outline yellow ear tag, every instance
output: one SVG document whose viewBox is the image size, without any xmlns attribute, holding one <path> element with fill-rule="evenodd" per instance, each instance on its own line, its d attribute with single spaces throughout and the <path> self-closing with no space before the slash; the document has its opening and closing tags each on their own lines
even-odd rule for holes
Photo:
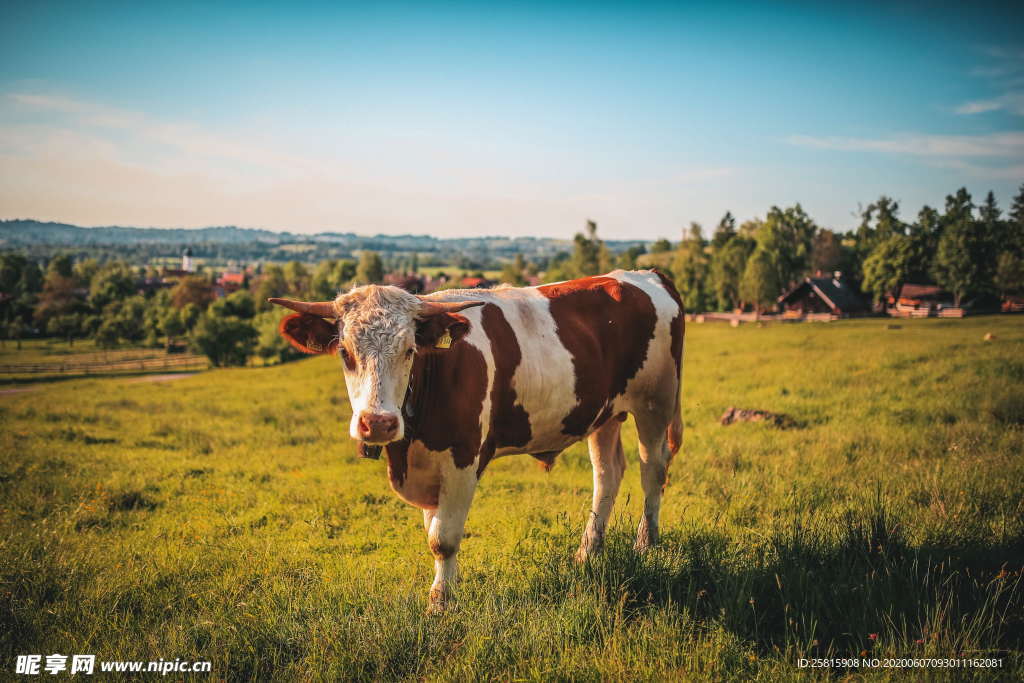
<svg viewBox="0 0 1024 683">
<path fill-rule="evenodd" d="M 438 340 L 434 348 L 444 349 L 448 349 L 451 345 L 453 340 L 449 331 L 446 329 L 443 334 Z"/>
</svg>

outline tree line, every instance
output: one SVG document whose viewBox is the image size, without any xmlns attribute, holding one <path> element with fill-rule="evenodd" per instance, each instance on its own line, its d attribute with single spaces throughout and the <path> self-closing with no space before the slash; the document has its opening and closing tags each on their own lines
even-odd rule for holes
<svg viewBox="0 0 1024 683">
<path fill-rule="evenodd" d="M 76 261 L 65 253 L 52 258 L 43 268 L 21 253 L 7 252 L 0 254 L 0 331 L 4 340 L 18 340 L 31 336 L 48 336 L 63 339 L 71 346 L 76 339 L 90 338 L 101 348 L 128 346 L 166 347 L 170 352 L 187 348 L 207 356 L 214 366 L 244 365 L 255 355 L 267 362 L 282 362 L 298 356 L 277 332 L 281 314 L 266 302 L 267 298 L 285 296 L 320 300 L 333 299 L 344 287 L 383 281 L 384 267 L 379 254 L 364 251 L 359 261 L 348 259 L 325 260 L 313 267 L 298 261 L 263 266 L 255 278 L 246 277 L 238 291 L 219 297 L 214 273 L 199 273 L 181 277 L 171 287 L 159 286 L 159 279 L 145 277 L 145 271 L 118 260 L 101 263 L 94 259 Z"/>
<path fill-rule="evenodd" d="M 924 206 L 913 221 L 903 220 L 898 203 L 885 195 L 862 210 L 859 227 L 843 234 L 819 226 L 799 205 L 771 208 L 764 217 L 740 223 L 727 211 L 707 239 L 700 224 L 692 223 L 676 245 L 664 239 L 615 252 L 598 236 L 594 221 L 574 237 L 572 249 L 536 263 L 519 254 L 504 265 L 499 280 L 518 286 L 537 280 L 551 282 L 606 272 L 613 269 L 658 266 L 676 283 L 688 312 L 747 308 L 769 310 L 782 292 L 809 274 L 840 272 L 878 303 L 906 282 L 937 284 L 949 291 L 956 303 L 1024 293 L 1024 184 L 1005 216 L 990 191 L 979 206 L 964 188 L 946 197 L 943 211 Z M 5 340 L 44 335 L 68 340 L 91 338 L 102 348 L 124 345 L 166 346 L 170 351 L 187 347 L 208 356 L 214 366 L 239 365 L 256 356 L 272 363 L 297 357 L 276 331 L 281 315 L 266 303 L 268 297 L 284 296 L 325 301 L 351 285 L 383 282 L 387 263 L 374 251 L 362 251 L 358 261 L 350 258 L 325 259 L 314 265 L 297 261 L 263 265 L 246 277 L 238 291 L 219 297 L 214 273 L 199 273 L 182 277 L 171 287 L 164 287 L 151 269 L 135 267 L 121 260 L 108 261 L 57 254 L 43 264 L 19 251 L 0 252 L 0 332 Z M 417 254 L 388 260 L 400 272 L 417 272 Z"/>
<path fill-rule="evenodd" d="M 997 301 L 999 297 L 1024 294 L 1024 184 L 1004 216 L 991 191 L 978 206 L 964 187 L 947 196 L 943 211 L 925 205 L 914 220 L 903 220 L 898 202 L 885 195 L 861 210 L 858 228 L 844 234 L 819 226 L 799 204 L 787 208 L 771 207 L 764 218 L 756 218 L 738 225 L 734 216 L 727 211 L 707 239 L 700 224 L 692 223 L 675 246 L 663 238 L 651 244 L 650 251 L 631 249 L 615 255 L 599 240 L 594 222 L 575 237 L 574 251 L 554 260 L 544 280 L 553 281 L 607 272 L 614 267 L 657 266 L 673 279 L 689 312 L 741 309 L 770 310 L 780 295 L 809 275 L 841 273 L 850 284 L 878 304 L 906 283 L 935 284 L 948 291 L 955 303 Z"/>
</svg>

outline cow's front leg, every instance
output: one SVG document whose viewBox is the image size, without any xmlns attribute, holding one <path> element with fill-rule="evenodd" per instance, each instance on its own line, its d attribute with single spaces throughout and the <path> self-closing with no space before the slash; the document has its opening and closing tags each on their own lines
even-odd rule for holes
<svg viewBox="0 0 1024 683">
<path fill-rule="evenodd" d="M 452 463 L 447 463 L 442 469 L 442 477 L 437 508 L 432 515 L 425 513 L 424 518 L 428 539 L 428 545 L 435 558 L 435 578 L 429 593 L 428 611 L 442 611 L 457 579 L 457 555 L 464 532 L 464 526 L 477 483 L 476 468 L 472 466 L 459 469 Z"/>
</svg>

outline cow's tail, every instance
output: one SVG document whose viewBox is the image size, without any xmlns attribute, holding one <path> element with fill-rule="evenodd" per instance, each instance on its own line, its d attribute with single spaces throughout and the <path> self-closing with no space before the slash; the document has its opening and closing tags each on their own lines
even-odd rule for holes
<svg viewBox="0 0 1024 683">
<path fill-rule="evenodd" d="M 671 422 L 667 428 L 667 441 L 670 452 L 670 457 L 677 453 L 682 444 L 683 428 L 681 409 L 682 368 L 683 344 L 685 329 L 685 314 L 681 298 L 672 280 L 655 268 L 653 271 L 659 278 L 663 287 L 678 305 L 678 315 L 671 321 L 672 331 L 672 338 L 671 351 L 677 372 L 677 380 L 674 405 Z"/>
<path fill-rule="evenodd" d="M 676 403 L 672 420 L 667 429 L 667 441 L 670 453 L 673 458 L 679 450 L 682 444 L 683 426 L 681 412 L 680 399 L 677 391 Z"/>
</svg>

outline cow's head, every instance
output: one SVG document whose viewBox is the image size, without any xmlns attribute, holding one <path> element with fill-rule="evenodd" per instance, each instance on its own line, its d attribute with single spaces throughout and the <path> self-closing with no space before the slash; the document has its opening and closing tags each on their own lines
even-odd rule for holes
<svg viewBox="0 0 1024 683">
<path fill-rule="evenodd" d="M 333 301 L 313 303 L 271 298 L 269 302 L 297 311 L 282 320 L 279 331 L 297 349 L 306 353 L 337 354 L 341 357 L 344 375 L 352 407 L 351 438 L 373 445 L 379 445 L 403 439 L 405 428 L 401 409 L 407 390 L 414 357 L 418 349 L 446 345 L 465 335 L 469 329 L 469 321 L 457 311 L 485 303 L 481 301 L 439 302 L 418 297 L 396 287 L 368 285 L 340 295 Z"/>
</svg>

